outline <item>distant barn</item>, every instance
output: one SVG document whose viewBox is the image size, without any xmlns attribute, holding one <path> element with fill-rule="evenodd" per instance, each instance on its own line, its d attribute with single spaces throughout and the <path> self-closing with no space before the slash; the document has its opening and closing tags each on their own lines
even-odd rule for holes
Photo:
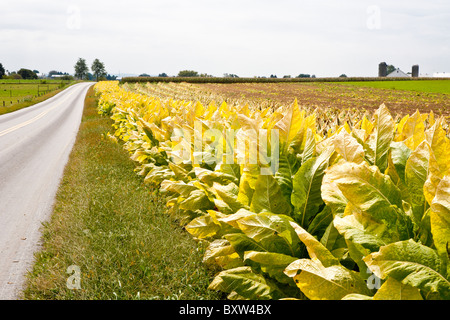
<svg viewBox="0 0 450 320">
<path fill-rule="evenodd" d="M 387 75 L 387 77 L 400 77 L 409 78 L 410 76 L 398 68 L 397 69 Z"/>
</svg>

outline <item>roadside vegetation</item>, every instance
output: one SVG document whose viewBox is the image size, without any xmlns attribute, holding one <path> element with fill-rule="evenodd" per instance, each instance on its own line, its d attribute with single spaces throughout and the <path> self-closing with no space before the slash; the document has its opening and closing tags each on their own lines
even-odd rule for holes
<svg viewBox="0 0 450 320">
<path fill-rule="evenodd" d="M 207 289 L 213 274 L 202 265 L 203 249 L 167 214 L 164 203 L 156 192 L 143 183 L 143 179 L 134 173 L 135 166 L 121 145 L 106 138 L 112 123 L 109 118 L 99 115 L 97 111 L 97 101 L 91 88 L 86 96 L 84 113 L 76 142 L 65 170 L 64 176 L 57 194 L 53 217 L 43 227 L 42 250 L 36 254 L 36 261 L 33 270 L 27 275 L 27 286 L 23 294 L 23 299 L 102 299 L 216 299 L 220 297 L 218 293 Z M 72 275 L 66 271 L 71 265 L 80 269 L 80 289 L 68 289 L 66 280 Z"/>
</svg>

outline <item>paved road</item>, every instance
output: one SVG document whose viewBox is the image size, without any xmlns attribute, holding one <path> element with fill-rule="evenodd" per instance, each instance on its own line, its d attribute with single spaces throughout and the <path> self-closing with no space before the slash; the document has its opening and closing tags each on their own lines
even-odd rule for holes
<svg viewBox="0 0 450 320">
<path fill-rule="evenodd" d="M 25 272 L 32 266 L 34 252 L 39 249 L 40 233 L 42 222 L 48 220 L 51 214 L 55 195 L 66 164 L 80 125 L 86 92 L 93 83 L 82 83 L 72 86 L 51 98 L 41 103 L 12 113 L 0 116 L 0 300 L 18 299 L 20 291 L 23 285 Z"/>
</svg>

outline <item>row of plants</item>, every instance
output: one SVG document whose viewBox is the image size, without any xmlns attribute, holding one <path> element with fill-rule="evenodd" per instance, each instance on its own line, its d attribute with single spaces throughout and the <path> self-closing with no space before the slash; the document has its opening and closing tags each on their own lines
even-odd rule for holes
<svg viewBox="0 0 450 320">
<path fill-rule="evenodd" d="M 228 299 L 415 299 L 450 299 L 449 260 L 450 222 L 450 142 L 443 127 L 445 119 L 418 112 L 395 120 L 383 104 L 370 118 L 363 114 L 360 119 L 347 116 L 340 120 L 326 118 L 327 110 L 308 112 L 296 103 L 274 110 L 222 103 L 205 105 L 197 101 L 184 101 L 152 97 L 121 88 L 117 82 L 100 82 L 95 87 L 99 100 L 99 112 L 111 117 L 114 121 L 111 139 L 122 142 L 137 165 L 136 172 L 145 177 L 146 182 L 167 195 L 168 212 L 183 225 L 188 232 L 206 247 L 203 263 L 220 269 L 209 288 L 228 293 Z"/>
<path fill-rule="evenodd" d="M 309 78 L 283 78 L 245 77 L 240 78 L 232 77 L 125 77 L 119 82 L 124 83 L 137 83 L 141 82 L 145 83 L 150 82 L 160 82 L 167 83 L 171 82 L 176 83 L 184 82 L 189 83 L 281 83 L 304 82 L 338 82 L 361 81 L 403 81 L 408 80 L 412 81 L 423 80 L 439 80 L 443 78 L 431 78 L 427 77 L 407 78 L 385 77 L 331 77 Z"/>
</svg>

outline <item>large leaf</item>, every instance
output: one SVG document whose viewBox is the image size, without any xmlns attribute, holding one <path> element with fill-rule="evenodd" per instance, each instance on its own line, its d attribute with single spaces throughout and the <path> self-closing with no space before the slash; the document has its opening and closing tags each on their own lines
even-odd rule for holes
<svg viewBox="0 0 450 320">
<path fill-rule="evenodd" d="M 248 263 L 251 267 L 257 268 L 274 279 L 281 283 L 293 284 L 292 279 L 283 272 L 288 265 L 298 259 L 291 256 L 278 253 L 268 252 L 251 251 L 247 251 L 244 255 L 244 262 Z"/>
<path fill-rule="evenodd" d="M 203 263 L 208 265 L 215 264 L 219 265 L 221 268 L 228 269 L 237 267 L 243 265 L 242 260 L 234 249 L 230 244 L 228 240 L 224 239 L 217 239 L 212 242 L 208 246 L 203 257 Z"/>
<path fill-rule="evenodd" d="M 363 214 L 356 215 L 354 214 L 341 218 L 336 216 L 333 221 L 336 228 L 339 232 L 341 234 L 348 240 L 363 247 L 366 254 L 379 250 L 380 247 L 391 242 L 391 239 L 386 231 L 386 225 L 375 221 L 368 216 Z"/>
<path fill-rule="evenodd" d="M 252 170 L 244 170 L 244 171 L 241 176 L 239 186 L 239 191 L 238 195 L 237 200 L 244 205 L 249 206 L 251 204 L 256 185 L 256 182 L 259 176 L 259 172 L 256 168 Z"/>
<path fill-rule="evenodd" d="M 405 179 L 411 199 L 411 203 L 416 223 L 420 221 L 428 206 L 424 194 L 424 185 L 429 173 L 430 145 L 424 140 L 411 154 L 406 163 L 405 170 Z"/>
<path fill-rule="evenodd" d="M 274 129 L 279 129 L 280 138 L 280 142 L 285 146 L 284 150 L 286 150 L 290 143 L 296 136 L 299 131 L 302 127 L 304 119 L 304 110 L 300 111 L 296 98 L 294 102 L 292 105 L 291 104 L 285 113 L 284 117 L 275 124 Z"/>
<path fill-rule="evenodd" d="M 231 209 L 233 213 L 238 211 L 240 209 L 245 207 L 243 204 L 238 201 L 237 202 L 237 197 L 239 190 L 239 189 L 236 184 L 232 183 L 230 183 L 226 185 L 222 185 L 216 182 L 214 182 L 211 189 L 215 194 L 217 198 L 221 200 L 227 204 Z"/>
<path fill-rule="evenodd" d="M 202 190 L 195 190 L 190 193 L 189 197 L 188 197 L 180 203 L 180 208 L 186 210 L 191 210 L 193 211 L 198 210 L 202 210 L 213 209 L 214 207 L 214 203 L 210 201 L 206 193 Z"/>
<path fill-rule="evenodd" d="M 262 243 L 258 242 L 242 233 L 232 233 L 224 235 L 225 238 L 239 255 L 243 260 L 245 252 L 250 251 L 269 252 L 270 247 L 269 245 L 269 249 L 265 247 Z"/>
<path fill-rule="evenodd" d="M 442 257 L 447 259 L 448 268 L 450 269 L 450 263 L 448 263 L 448 259 L 450 255 L 450 176 L 445 176 L 438 185 L 435 197 L 431 205 L 430 220 L 431 226 L 431 230 L 436 248 Z"/>
<path fill-rule="evenodd" d="M 418 289 L 411 286 L 398 281 L 393 278 L 388 278 L 378 290 L 374 296 L 372 300 L 423 300 L 423 299 Z"/>
<path fill-rule="evenodd" d="M 315 261 L 308 259 L 299 259 L 290 264 L 284 272 L 289 276 L 293 276 L 297 285 L 304 294 L 311 300 L 339 300 L 349 294 L 356 293 L 366 295 L 370 295 L 365 281 L 360 277 L 358 273 L 347 269 L 340 265 L 335 265 L 325 268 L 319 261 Z M 301 273 L 297 274 L 300 269 Z"/>
<path fill-rule="evenodd" d="M 291 220 L 286 216 L 266 212 L 245 217 L 237 221 L 240 228 L 247 236 L 260 243 L 267 248 L 272 248 L 268 251 L 286 254 L 293 256 L 298 256 L 300 249 L 300 242 L 293 228 L 289 223 Z"/>
<path fill-rule="evenodd" d="M 398 237 L 401 239 L 407 239 L 412 237 L 412 225 L 408 216 L 402 211 L 403 205 L 400 191 L 394 184 L 388 175 L 382 174 L 377 167 L 373 166 L 368 167 L 367 163 L 357 164 L 348 162 L 335 165 L 328 169 L 326 175 L 327 179 L 331 180 L 340 190 L 347 200 L 358 209 L 367 213 L 378 222 L 382 222 L 386 224 L 394 240 Z"/>
<path fill-rule="evenodd" d="M 254 273 L 250 267 L 239 267 L 237 268 L 231 269 L 220 272 L 214 279 L 209 286 L 209 289 L 216 290 L 229 293 L 234 292 L 245 298 L 253 300 L 262 299 L 260 300 L 279 299 L 285 297 L 276 286 L 261 275 Z"/>
<path fill-rule="evenodd" d="M 350 162 L 361 163 L 364 159 L 364 150 L 361 144 L 359 144 L 357 140 L 350 134 L 346 130 L 342 129 L 337 135 L 333 136 L 333 142 L 337 153 L 342 156 L 343 159 Z"/>
<path fill-rule="evenodd" d="M 430 146 L 434 154 L 437 164 L 437 170 L 441 175 L 445 175 L 448 172 L 450 172 L 450 140 L 447 136 L 446 132 L 443 128 L 441 124 L 443 120 L 439 120 L 429 129 L 425 133 L 426 139 Z"/>
<path fill-rule="evenodd" d="M 282 214 L 289 215 L 292 209 L 290 203 L 286 200 L 281 191 L 280 187 L 275 179 L 272 175 L 259 175 L 255 185 L 255 190 L 251 201 L 250 210 L 257 213 L 262 212 L 269 212 Z"/>
<path fill-rule="evenodd" d="M 383 103 L 374 114 L 374 128 L 367 140 L 365 154 L 367 159 L 371 165 L 375 165 L 383 172 L 387 167 L 387 159 L 391 143 L 394 137 L 394 121 L 388 110 Z"/>
<path fill-rule="evenodd" d="M 291 221 L 291 226 L 293 227 L 299 238 L 305 245 L 307 249 L 309 255 L 311 259 L 315 260 L 316 259 L 320 261 L 323 266 L 327 267 L 335 265 L 339 265 L 339 260 L 333 256 L 329 250 L 320 242 L 313 236 L 306 231 L 297 224 Z"/>
<path fill-rule="evenodd" d="M 197 238 L 202 239 L 214 236 L 221 228 L 220 224 L 215 221 L 210 215 L 203 215 L 192 220 L 189 224 L 185 226 L 186 230 L 192 235 Z"/>
<path fill-rule="evenodd" d="M 405 145 L 411 149 L 411 150 L 415 150 L 420 143 L 425 139 L 425 125 L 424 121 L 427 119 L 428 115 L 426 114 L 420 114 L 418 109 L 413 115 L 407 118 L 399 129 L 399 133 L 396 138 L 396 141 L 403 141 Z"/>
<path fill-rule="evenodd" d="M 364 260 L 372 272 L 381 279 L 385 279 L 391 277 L 404 283 L 422 290 L 426 293 L 438 293 L 444 299 L 450 299 L 450 283 L 447 276 L 446 264 L 440 259 L 438 253 L 434 250 L 411 240 L 400 241 L 381 247 L 379 252 L 373 253 L 364 258 Z"/>
<path fill-rule="evenodd" d="M 303 164 L 294 176 L 293 185 L 293 192 L 291 196 L 291 201 L 295 208 L 294 213 L 295 220 L 303 227 L 307 228 L 311 220 L 318 212 L 320 207 L 323 202 L 321 195 L 321 191 L 322 181 L 325 171 L 329 164 L 330 157 L 333 152 L 332 148 L 329 148 L 323 151 L 319 157 L 310 159 Z"/>
<path fill-rule="evenodd" d="M 295 154 L 287 153 L 280 153 L 279 158 L 279 169 L 275 174 L 275 178 L 279 185 L 281 189 L 282 193 L 286 200 L 290 201 L 292 192 L 293 184 L 293 178 L 295 174 L 298 170 L 300 163 Z"/>
</svg>

